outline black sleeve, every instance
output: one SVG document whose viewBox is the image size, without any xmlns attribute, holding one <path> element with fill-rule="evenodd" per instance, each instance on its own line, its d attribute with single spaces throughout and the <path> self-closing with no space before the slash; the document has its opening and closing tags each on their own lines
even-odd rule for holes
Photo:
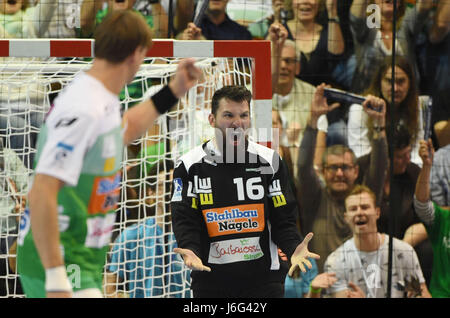
<svg viewBox="0 0 450 318">
<path fill-rule="evenodd" d="M 311 231 L 313 223 L 316 217 L 318 210 L 318 206 L 320 202 L 322 188 L 320 182 L 319 178 L 314 170 L 314 166 L 313 164 L 317 133 L 317 129 L 313 129 L 308 125 L 305 130 L 303 138 L 299 148 L 298 163 L 299 202 L 302 209 L 302 228 L 307 231 Z"/>
<path fill-rule="evenodd" d="M 170 203 L 171 209 L 173 231 L 177 242 L 178 247 L 192 250 L 197 256 L 201 258 L 201 230 L 202 226 L 198 211 L 195 207 L 197 206 L 197 198 L 192 195 L 188 195 L 189 185 L 192 187 L 193 183 L 190 179 L 183 162 L 174 169 Z"/>
<path fill-rule="evenodd" d="M 272 240 L 290 259 L 295 249 L 301 242 L 302 238 L 297 227 L 296 220 L 298 213 L 298 203 L 290 185 L 289 176 L 286 165 L 282 164 L 282 160 L 276 152 L 274 155 L 274 161 L 279 160 L 280 161 L 273 166 L 277 168 L 270 182 L 268 191 L 270 199 L 269 201 L 270 211 L 269 218 L 271 226 L 271 230 Z"/>
<path fill-rule="evenodd" d="M 386 172 L 388 168 L 388 151 L 386 138 L 379 138 L 371 141 L 372 146 L 372 150 L 370 154 L 370 163 L 368 171 L 359 171 L 360 174 L 364 174 L 363 180 L 363 184 L 368 186 L 375 194 L 377 199 L 377 205 L 381 204 L 381 200 L 383 195 L 384 183 L 385 185 Z"/>
</svg>

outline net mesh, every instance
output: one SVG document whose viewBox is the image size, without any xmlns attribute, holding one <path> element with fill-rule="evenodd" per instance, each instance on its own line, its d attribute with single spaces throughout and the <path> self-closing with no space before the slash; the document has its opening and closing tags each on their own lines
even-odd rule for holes
<svg viewBox="0 0 450 318">
<path fill-rule="evenodd" d="M 121 195 L 110 249 L 104 270 L 104 292 L 106 297 L 190 297 L 190 273 L 184 266 L 181 258 L 172 252 L 176 244 L 171 228 L 169 200 L 172 171 L 176 160 L 184 153 L 210 138 L 213 132 L 207 119 L 214 91 L 228 84 L 252 85 L 251 59 L 246 58 L 198 58 L 196 64 L 202 71 L 202 76 L 197 86 L 190 90 L 171 111 L 157 119 L 156 123 L 145 135 L 124 149 Z M 0 265 L 0 297 L 22 297 L 23 293 L 15 269 L 15 241 L 17 237 L 18 217 L 22 213 L 26 195 L 30 186 L 37 134 L 54 98 L 73 78 L 78 72 L 88 69 L 91 63 L 90 59 L 62 58 L 39 59 L 35 58 L 4 58 L 0 66 L 0 124 L 0 135 L 3 146 L 1 160 L 1 190 L 0 236 L 1 242 Z M 135 78 L 120 94 L 122 111 L 151 96 L 167 83 L 175 72 L 179 58 L 146 58 Z"/>
</svg>

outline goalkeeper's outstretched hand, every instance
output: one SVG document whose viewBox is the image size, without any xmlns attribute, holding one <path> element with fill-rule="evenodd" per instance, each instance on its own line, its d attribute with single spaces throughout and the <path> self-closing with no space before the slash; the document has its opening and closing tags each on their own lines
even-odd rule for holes
<svg viewBox="0 0 450 318">
<path fill-rule="evenodd" d="M 208 266 L 204 266 L 200 258 L 192 251 L 188 249 L 176 248 L 174 248 L 173 252 L 180 254 L 183 258 L 185 265 L 192 270 L 203 271 L 205 271 L 210 272 L 211 270 Z"/>
<path fill-rule="evenodd" d="M 306 272 L 305 264 L 310 270 L 312 268 L 312 264 L 307 258 L 320 259 L 319 255 L 308 251 L 308 242 L 312 239 L 313 235 L 311 231 L 305 238 L 302 243 L 299 244 L 291 257 L 291 266 L 288 273 L 289 276 L 293 276 L 292 275 L 298 266 L 302 272 Z"/>
</svg>

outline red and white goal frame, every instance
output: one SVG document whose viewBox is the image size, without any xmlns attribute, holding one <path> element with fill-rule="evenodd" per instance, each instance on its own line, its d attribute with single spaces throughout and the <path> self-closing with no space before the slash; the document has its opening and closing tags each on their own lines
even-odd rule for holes
<svg viewBox="0 0 450 318">
<path fill-rule="evenodd" d="M 47 97 L 56 91 L 48 90 L 49 85 L 60 80 L 52 78 L 53 72 L 61 73 L 62 82 L 58 92 L 69 82 L 78 71 L 89 68 L 89 63 L 82 58 L 93 58 L 95 41 L 91 39 L 9 39 L 0 41 L 0 73 L 0 85 L 23 87 L 20 91 L 27 94 L 21 100 L 30 101 L 28 92 L 35 92 L 27 85 L 45 86 L 41 93 Z M 270 41 L 196 41 L 155 40 L 146 57 L 157 59 L 194 57 L 200 60 L 223 60 L 231 58 L 238 61 L 240 58 L 251 59 L 251 70 L 245 76 L 251 78 L 253 100 L 251 109 L 253 127 L 257 134 L 252 136 L 258 143 L 268 146 L 276 146 L 271 133 L 272 121 L 271 54 Z M 145 173 L 131 176 L 124 172 L 121 187 L 126 190 L 128 184 L 137 185 L 138 192 L 142 194 L 138 199 L 127 195 L 127 191 L 123 191 L 122 203 L 117 212 L 120 217 L 114 233 L 119 233 L 127 227 L 131 218 L 126 213 L 128 209 L 139 207 L 139 213 L 158 205 L 161 200 L 160 196 L 147 193 L 149 185 L 148 180 L 153 176 Z M 129 164 L 138 167 L 145 166 L 150 156 L 129 158 L 125 149 L 124 154 L 124 167 Z M 0 275 L 0 279 L 7 278 L 12 289 L 6 297 L 24 297 L 17 289 L 17 274 L 12 274 L 7 277 Z M 188 290 L 188 285 L 181 285 L 181 291 L 171 289 L 172 283 L 164 287 L 164 292 L 160 297 L 172 297 Z M 174 240 L 165 235 L 171 231 L 164 228 L 164 234 L 159 238 L 165 242 L 165 255 L 173 255 L 169 248 Z M 44 113 L 50 106 L 49 97 L 39 101 L 39 111 Z M 2 89 L 0 97 L 5 98 L 6 102 L 12 105 L 12 94 Z M 162 141 L 169 130 L 159 129 L 157 143 Z M 163 63 L 164 70 L 160 84 L 166 83 L 168 77 L 165 73 L 168 67 Z M 146 136 L 136 143 L 140 148 L 150 139 Z M 184 270 L 180 271 L 173 276 L 169 273 L 164 276 L 168 278 L 186 274 Z M 169 152 L 176 158 L 178 149 L 165 149 Z M 15 258 L 15 252 L 10 250 L 6 258 Z M 144 87 L 149 91 L 157 86 L 152 82 L 150 87 Z M 166 172 L 165 168 L 159 164 L 158 172 Z M 6 133 L 0 137 L 7 139 L 13 134 Z M 119 286 L 119 282 L 112 281 L 110 286 Z M 202 64 L 202 70 L 210 70 L 206 64 Z M 111 247 L 119 246 L 112 238 Z M 35 152 L 35 150 L 26 148 L 23 152 Z M 158 160 L 164 158 L 164 154 L 158 154 Z M 78 58 L 74 66 L 72 58 Z M 110 295 L 105 287 L 105 296 Z M 139 83 L 147 82 L 144 77 Z M 189 130 L 189 136 L 196 135 Z M 171 257 L 170 265 L 175 263 Z M 204 117 L 200 110 L 197 114 Z M 162 179 L 170 180 L 167 175 Z M 0 238 L 6 238 L 1 232 Z M 137 222 L 144 222 L 144 217 Z M 169 111 L 166 120 L 171 116 Z M 136 283 L 131 280 L 126 283 Z M 27 195 L 21 191 L 20 195 Z M 164 209 L 164 216 L 168 214 Z M 146 202 L 152 199 L 153 203 Z"/>
<path fill-rule="evenodd" d="M 264 129 L 270 130 L 272 126 L 271 112 L 272 108 L 271 65 L 271 57 L 270 42 L 262 40 L 246 40 L 236 41 L 232 40 L 196 41 L 166 40 L 154 39 L 152 48 L 147 52 L 147 57 L 166 57 L 170 58 L 201 57 L 234 58 L 240 57 L 251 58 L 253 62 L 253 70 L 252 91 L 253 96 L 252 111 L 253 121 L 255 130 Z M 95 41 L 91 39 L 11 39 L 7 40 L 0 40 L 0 57 L 36 57 L 40 58 L 53 57 L 94 57 L 94 49 Z M 258 138 L 257 142 L 271 147 L 271 133 L 262 133 Z"/>
</svg>

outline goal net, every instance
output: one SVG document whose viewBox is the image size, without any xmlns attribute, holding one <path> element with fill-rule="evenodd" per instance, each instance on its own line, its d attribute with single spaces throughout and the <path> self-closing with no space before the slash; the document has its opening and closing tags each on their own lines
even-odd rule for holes
<svg viewBox="0 0 450 318">
<path fill-rule="evenodd" d="M 190 273 L 179 256 L 172 252 L 176 243 L 171 227 L 169 202 L 172 171 L 176 160 L 187 151 L 212 137 L 213 132 L 207 120 L 213 93 L 222 86 L 233 84 L 244 85 L 252 90 L 253 99 L 251 108 L 254 128 L 252 138 L 262 144 L 270 144 L 271 138 L 270 132 L 271 123 L 270 44 L 266 41 L 188 41 L 156 40 L 135 78 L 120 94 L 122 112 L 149 97 L 170 80 L 181 58 L 196 57 L 196 65 L 202 70 L 202 76 L 197 85 L 193 88 L 165 115 L 159 117 L 154 127 L 124 150 L 122 168 L 121 193 L 111 243 L 104 270 L 104 293 L 106 297 L 190 297 Z M 92 63 L 93 40 L 10 40 L 0 42 L 0 148 L 1 188 L 0 237 L 1 241 L 0 262 L 0 297 L 23 297 L 19 277 L 15 270 L 16 241 L 19 225 L 19 221 L 30 185 L 37 134 L 54 98 L 74 77 L 77 73 L 88 69 Z M 77 268 L 66 268 L 73 285 L 77 283 Z"/>
</svg>

